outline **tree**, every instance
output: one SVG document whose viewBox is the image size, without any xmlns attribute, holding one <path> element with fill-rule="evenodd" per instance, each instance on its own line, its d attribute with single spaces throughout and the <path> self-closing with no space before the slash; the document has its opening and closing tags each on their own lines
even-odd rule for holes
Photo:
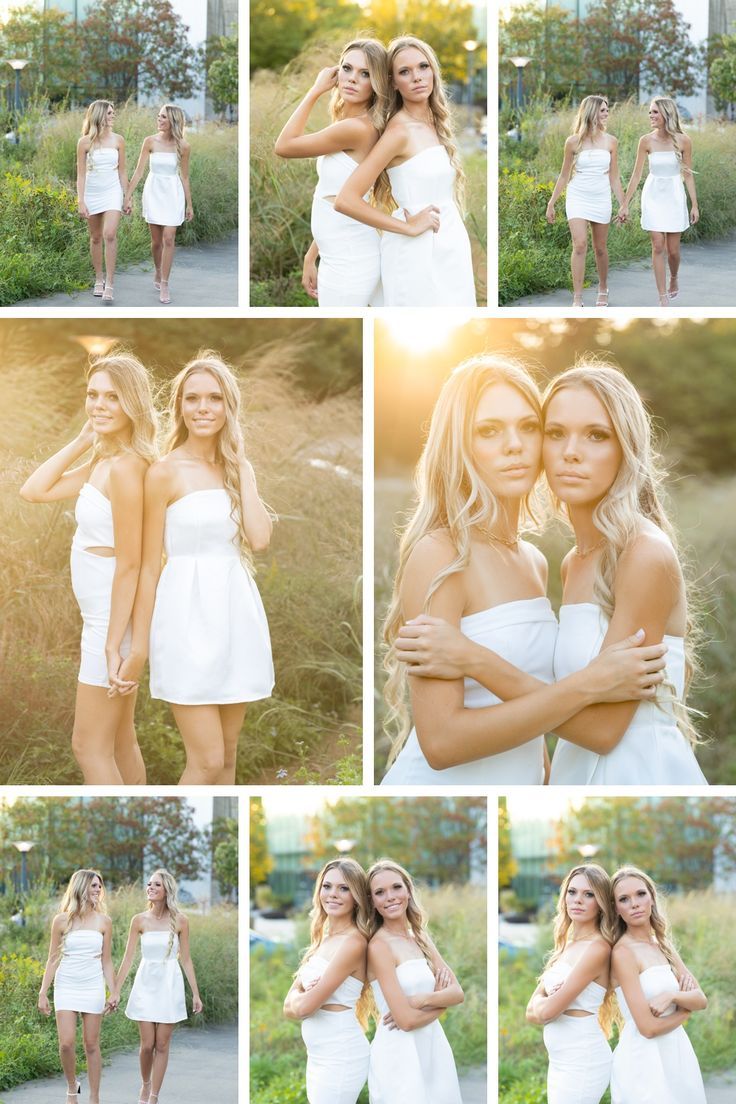
<svg viewBox="0 0 736 1104">
<path fill-rule="evenodd" d="M 500 799 L 498 813 L 498 885 L 500 889 L 511 886 L 512 880 L 518 869 L 518 865 L 513 857 L 511 846 L 511 829 L 508 811 L 505 799 Z"/>
<path fill-rule="evenodd" d="M 78 29 L 85 63 L 82 73 L 86 93 L 92 98 L 103 97 L 123 101 L 132 96 L 159 94 L 167 98 L 188 97 L 201 83 L 202 58 L 200 52 L 191 45 L 187 36 L 188 28 L 174 10 L 170 0 L 96 0 Z"/>
<path fill-rule="evenodd" d="M 228 112 L 231 118 L 238 101 L 238 36 L 221 37 L 208 46 L 208 57 L 212 59 L 209 63 L 207 71 L 207 89 L 212 99 L 216 111 L 223 113 Z"/>
<path fill-rule="evenodd" d="M 221 893 L 229 900 L 237 899 L 238 879 L 238 825 L 236 820 L 229 818 L 221 818 L 217 825 L 217 832 L 213 839 L 220 841 L 214 843 L 213 858 L 214 871 Z"/>
<path fill-rule="evenodd" d="M 42 92 L 52 100 L 66 97 L 77 83 L 82 57 L 75 26 L 67 14 L 54 9 L 41 11 L 29 4 L 22 7 L 13 8 L 0 29 L 0 53 L 6 57 L 18 57 L 32 61 L 24 70 L 22 84 L 26 92 L 30 89 Z"/>
<path fill-rule="evenodd" d="M 273 860 L 268 850 L 265 812 L 260 798 L 250 798 L 250 846 L 249 850 L 250 864 L 250 894 L 254 895 L 256 887 L 266 882 L 268 875 L 273 867 Z"/>
<path fill-rule="evenodd" d="M 729 116 L 734 118 L 734 104 L 736 100 L 736 35 L 720 36 L 711 44 L 711 58 L 709 72 L 709 83 L 718 110 L 728 110 Z"/>
<path fill-rule="evenodd" d="M 582 61 L 582 43 L 575 21 L 567 10 L 556 6 L 540 7 L 536 0 L 530 0 L 524 5 L 513 9 L 501 17 L 499 24 L 499 86 L 502 94 L 507 88 L 507 99 L 515 102 L 517 74 L 509 58 L 516 56 L 530 57 L 531 61 L 524 70 L 524 83 L 525 95 L 545 94 L 558 98 L 570 95 L 578 86 L 585 71 Z"/>
<path fill-rule="evenodd" d="M 467 55 L 462 42 L 477 37 L 472 4 L 464 0 L 455 0 L 451 4 L 441 0 L 413 0 L 410 9 L 396 0 L 373 0 L 368 9 L 371 30 L 381 41 L 388 43 L 392 38 L 408 34 L 430 43 L 438 56 L 444 81 L 462 83 L 466 80 Z M 475 56 L 476 69 L 478 73 L 485 64 L 484 52 L 480 49 Z"/>
<path fill-rule="evenodd" d="M 251 0 L 250 13 L 250 56 L 251 72 L 264 68 L 280 69 L 294 59 L 309 41 L 318 36 L 323 37 L 332 31 L 343 27 L 347 34 L 359 26 L 363 13 L 361 7 L 353 0 Z"/>
</svg>

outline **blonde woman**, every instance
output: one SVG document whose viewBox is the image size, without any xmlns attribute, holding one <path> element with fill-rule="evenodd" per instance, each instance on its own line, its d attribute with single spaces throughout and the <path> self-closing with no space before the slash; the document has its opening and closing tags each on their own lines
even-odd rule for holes
<svg viewBox="0 0 736 1104">
<path fill-rule="evenodd" d="M 154 286 L 159 292 L 159 301 L 164 304 L 170 303 L 169 280 L 175 251 L 176 229 L 185 221 L 192 221 L 194 217 L 189 178 L 190 146 L 184 137 L 185 117 L 182 109 L 175 105 L 165 103 L 157 114 L 157 132 L 144 138 L 135 172 L 127 188 L 124 202 L 126 213 L 132 212 L 132 196 L 147 166 L 150 170 L 144 186 L 142 201 L 142 214 L 149 226 L 154 267 Z"/>
<path fill-rule="evenodd" d="M 384 305 L 415 307 L 448 306 L 475 307 L 476 301 L 470 244 L 461 213 L 464 177 L 453 133 L 448 104 L 437 57 L 427 42 L 405 35 L 392 41 L 388 47 L 388 66 L 391 94 L 385 130 L 376 145 L 343 185 L 334 204 L 337 211 L 383 232 L 381 243 L 381 271 Z M 372 205 L 365 197 L 385 171 L 393 197 L 388 209 L 379 194 L 379 205 Z"/>
<path fill-rule="evenodd" d="M 618 140 L 607 132 L 609 106 L 606 97 L 591 94 L 581 101 L 574 121 L 572 134 L 565 141 L 563 164 L 547 207 L 546 218 L 551 225 L 555 220 L 555 204 L 566 188 L 566 213 L 572 239 L 571 263 L 574 307 L 582 307 L 589 225 L 591 233 L 598 277 L 597 307 L 609 306 L 607 241 L 612 212 L 611 190 L 613 190 L 621 208 L 625 205 L 618 164 Z"/>
<path fill-rule="evenodd" d="M 117 1007 L 111 952 L 112 923 L 105 910 L 105 896 L 102 876 L 96 870 L 80 869 L 72 874 L 57 914 L 52 921 L 49 953 L 38 998 L 38 1008 L 46 1017 L 52 1012 L 47 993 L 53 982 L 55 1011 L 61 1063 L 67 1082 L 67 1104 L 80 1099 L 81 1087 L 76 1076 L 76 1027 L 78 1014 L 82 1017 L 83 1043 L 87 1064 L 90 1104 L 99 1104 L 101 1061 L 99 1040 L 103 1011 Z M 105 1000 L 105 984 L 111 994 L 109 1000 Z"/>
<path fill-rule="evenodd" d="M 326 863 L 317 877 L 311 913 L 310 945 L 302 959 L 294 981 L 284 1001 L 284 1016 L 302 1023 L 302 1035 L 307 1050 L 306 1089 L 309 1104 L 355 1104 L 367 1078 L 369 1047 L 365 1034 L 370 993 L 366 985 L 366 951 L 368 935 L 368 909 L 366 875 L 361 866 L 352 859 L 343 858 Z"/>
<path fill-rule="evenodd" d="M 607 1040 L 611 1024 L 609 978 L 613 921 L 610 877 L 599 865 L 590 863 L 575 867 L 566 876 L 561 886 L 554 925 L 554 948 L 546 962 L 544 972 L 528 1004 L 526 1017 L 529 1022 L 544 1026 L 544 1042 L 549 1054 L 547 1104 L 598 1104 L 609 1085 L 612 1056 Z"/>
<path fill-rule="evenodd" d="M 660 96 L 653 99 L 649 108 L 650 132 L 639 139 L 636 161 L 619 216 L 622 221 L 626 221 L 630 202 L 638 187 L 643 172 L 644 162 L 648 156 L 649 172 L 641 196 L 641 227 L 650 233 L 654 274 L 661 307 L 667 305 L 679 295 L 680 240 L 682 232 L 700 219 L 692 163 L 692 140 L 683 132 L 676 104 L 670 97 Z M 685 188 L 690 198 L 690 211 L 688 215 Z M 668 266 L 670 275 L 668 288 L 666 279 Z"/>
<path fill-rule="evenodd" d="M 408 1101 L 430 1101 L 434 1104 L 462 1104 L 453 1054 L 438 1019 L 445 1010 L 464 1002 L 463 991 L 451 969 L 442 958 L 429 935 L 426 917 L 418 901 L 411 875 L 392 859 L 381 859 L 370 868 L 367 876 L 371 910 L 370 925 L 371 937 L 368 947 L 368 976 L 372 986 L 379 1017 L 375 1036 L 370 1049 L 369 1088 L 371 1104 L 404 1104 Z"/>
<path fill-rule="evenodd" d="M 268 624 L 253 575 L 252 553 L 268 547 L 272 528 L 271 516 L 258 495 L 253 467 L 247 457 L 240 421 L 240 386 L 232 370 L 214 351 L 202 350 L 172 381 L 164 455 L 146 474 L 143 561 L 134 611 L 131 653 L 115 683 L 123 697 L 138 680 L 150 649 L 150 693 L 170 704 L 186 749 L 187 763 L 180 784 L 234 784 L 238 740 L 248 702 L 271 696 L 273 671 Z"/>
<path fill-rule="evenodd" d="M 416 472 L 417 507 L 402 536 L 393 595 L 385 621 L 387 728 L 393 737 L 392 762 L 383 784 L 542 784 L 546 774 L 543 732 L 558 729 L 589 747 L 605 734 L 586 708 L 596 702 L 651 698 L 662 663 L 663 647 L 640 648 L 637 635 L 602 654 L 583 671 L 552 685 L 557 622 L 546 595 L 547 563 L 540 551 L 521 536 L 535 525 L 539 508 L 533 496 L 542 465 L 542 408 L 537 386 L 523 365 L 505 356 L 481 356 L 459 365 L 445 382 L 433 411 L 427 441 Z M 414 727 L 410 733 L 406 689 L 410 691 Z"/>
<path fill-rule="evenodd" d="M 88 370 L 85 406 L 87 421 L 79 433 L 31 474 L 21 489 L 23 499 L 42 504 L 76 497 L 75 513 L 77 525 L 71 548 L 71 584 L 83 618 L 81 653 L 71 748 L 88 785 L 145 784 L 145 770 L 134 729 L 135 685 L 131 684 L 125 701 L 108 693 L 130 646 L 130 623 L 141 560 L 144 478 L 149 465 L 157 458 L 157 421 L 147 372 L 136 356 L 121 348 L 93 360 Z"/>
<path fill-rule="evenodd" d="M 93 295 L 101 298 L 105 305 L 112 305 L 117 251 L 117 232 L 122 210 L 127 181 L 124 138 L 113 131 L 114 106 L 110 101 L 96 100 L 87 108 L 83 124 L 82 134 L 77 144 L 77 190 L 79 215 L 87 220 L 90 238 L 90 254 L 95 273 Z M 104 249 L 104 273 L 103 268 L 103 245 Z"/>
<path fill-rule="evenodd" d="M 613 904 L 616 915 L 611 977 L 624 1023 L 613 1058 L 611 1089 L 612 1104 L 706 1104 L 706 1097 L 698 1061 L 683 1026 L 691 1013 L 707 1008 L 707 1000 L 699 985 L 686 968 L 674 947 L 666 918 L 658 901 L 656 886 L 648 875 L 634 867 L 623 867 L 611 879 Z"/>
<path fill-rule="evenodd" d="M 168 1063 L 170 1042 L 175 1024 L 187 1019 L 183 971 L 191 988 L 193 1014 L 201 1013 L 202 1006 L 189 947 L 189 925 L 187 917 L 179 908 L 176 881 L 168 871 L 160 869 L 152 873 L 146 886 L 147 910 L 132 917 L 125 953 L 116 977 L 113 998 L 115 1005 L 119 1004 L 122 989 L 133 962 L 139 939 L 142 956 L 125 1010 L 127 1018 L 138 1021 L 140 1036 L 140 1062 L 142 1085 L 139 1096 L 139 1104 L 157 1104 Z"/>
<path fill-rule="evenodd" d="M 386 49 L 377 40 L 365 38 L 351 41 L 343 48 L 338 65 L 321 69 L 310 89 L 285 125 L 275 144 L 275 153 L 282 158 L 317 158 L 318 180 L 312 204 L 311 227 L 314 240 L 305 258 L 303 283 L 308 293 L 322 306 L 355 306 L 380 305 L 380 240 L 377 231 L 336 212 L 335 199 L 344 182 L 374 147 L 383 128 L 388 100 Z M 321 97 L 331 90 L 330 125 L 314 133 L 305 133 L 311 113 Z"/>
</svg>

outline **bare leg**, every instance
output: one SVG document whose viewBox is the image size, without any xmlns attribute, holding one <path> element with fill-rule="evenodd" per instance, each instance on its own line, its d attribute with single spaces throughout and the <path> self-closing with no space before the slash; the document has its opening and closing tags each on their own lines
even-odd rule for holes
<svg viewBox="0 0 736 1104">
<path fill-rule="evenodd" d="M 146 769 L 137 739 L 134 724 L 134 714 L 137 694 L 134 692 L 121 698 L 121 712 L 114 740 L 114 759 L 125 785 L 144 785 L 146 781 Z"/>
<path fill-rule="evenodd" d="M 101 1073 L 101 1055 L 99 1043 L 102 1015 L 98 1014 L 82 1013 L 83 1027 L 83 1041 L 88 1070 L 89 1098 L 90 1104 L 99 1104 L 99 1096 Z"/>
<path fill-rule="evenodd" d="M 139 1021 L 140 1044 L 139 1057 L 141 1076 L 143 1085 L 139 1095 L 139 1101 L 147 1101 L 151 1088 L 152 1067 L 155 1049 L 155 1033 L 156 1025 L 150 1022 Z"/>
<path fill-rule="evenodd" d="M 123 712 L 124 697 L 108 698 L 106 688 L 78 682 L 72 744 L 73 754 L 82 771 L 85 785 L 122 785 L 123 779 L 115 760 L 115 747 L 116 735 Z"/>
<path fill-rule="evenodd" d="M 670 275 L 669 288 L 669 292 L 670 298 L 674 298 L 679 291 L 679 283 L 678 278 L 681 256 L 680 251 L 681 233 L 668 233 L 666 237 L 667 257 Z"/>
<path fill-rule="evenodd" d="M 155 1024 L 155 1051 L 151 1077 L 152 1083 L 151 1094 L 155 1096 L 159 1094 L 164 1078 L 168 1063 L 170 1042 L 175 1024 Z"/>
<path fill-rule="evenodd" d="M 77 1013 L 70 1011 L 57 1011 L 55 1015 L 56 1020 L 60 1059 L 63 1071 L 66 1078 L 69 1092 L 76 1094 L 76 1035 Z"/>
<path fill-rule="evenodd" d="M 163 227 L 155 224 L 149 224 L 149 229 L 151 237 L 151 248 L 153 261 L 155 270 L 154 283 L 157 288 L 160 286 L 163 239 Z"/>
<path fill-rule="evenodd" d="M 588 222 L 583 219 L 575 218 L 569 220 L 569 224 L 572 240 L 571 268 L 572 276 L 574 299 L 577 305 L 581 305 L 585 272 L 585 267 L 587 247 Z"/>
<path fill-rule="evenodd" d="M 178 785 L 193 784 L 215 785 L 224 770 L 225 763 L 224 740 L 219 708 L 217 705 L 184 705 L 172 704 L 171 706 L 177 726 L 184 742 L 187 759 L 185 768 Z"/>
<path fill-rule="evenodd" d="M 104 278 L 103 267 L 103 228 L 104 214 L 98 214 L 89 216 L 88 220 L 88 227 L 90 238 L 90 255 L 95 274 L 95 282 L 102 282 Z"/>
<path fill-rule="evenodd" d="M 660 301 L 660 305 L 669 305 L 666 293 L 666 235 L 661 232 L 650 231 L 652 247 L 652 261 L 655 280 Z"/>
<path fill-rule="evenodd" d="M 238 742 L 246 710 L 246 706 L 243 702 L 219 706 L 224 743 L 224 766 L 220 775 L 216 780 L 216 784 L 235 785 L 235 780 Z"/>
<path fill-rule="evenodd" d="M 608 281 L 609 262 L 607 246 L 607 242 L 610 224 L 591 223 L 591 231 L 595 257 L 595 262 L 598 275 L 599 289 L 599 301 L 604 297 L 601 293 L 605 293 L 605 302 L 599 302 L 595 305 L 607 305 Z"/>
<path fill-rule="evenodd" d="M 172 268 L 175 250 L 176 232 L 176 227 L 168 227 L 162 227 L 163 244 L 161 270 L 162 281 L 168 282 Z"/>
<path fill-rule="evenodd" d="M 121 212 L 115 211 L 108 211 L 104 213 L 103 234 L 105 250 L 106 284 L 109 288 L 114 285 L 117 251 L 117 233 Z"/>
</svg>

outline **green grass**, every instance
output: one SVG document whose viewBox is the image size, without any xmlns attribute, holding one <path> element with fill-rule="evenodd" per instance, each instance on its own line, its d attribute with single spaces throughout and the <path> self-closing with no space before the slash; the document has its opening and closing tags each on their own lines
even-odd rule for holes
<svg viewBox="0 0 736 1104">
<path fill-rule="evenodd" d="M 547 102 L 530 103 L 524 122 L 524 141 L 520 143 L 502 137 L 499 160 L 499 303 L 506 304 L 521 296 L 558 288 L 571 288 L 569 232 L 564 211 L 564 195 L 558 200 L 556 223 L 549 227 L 544 214 L 561 166 L 564 142 L 572 128 L 573 110 L 553 111 Z M 736 211 L 729 199 L 736 188 L 736 127 L 728 123 L 710 121 L 690 131 L 693 143 L 693 163 L 701 220 L 683 236 L 683 242 L 722 238 L 736 228 Z M 624 189 L 633 169 L 639 136 L 649 131 L 646 119 L 640 106 L 629 103 L 614 106 L 608 128 L 619 141 L 619 164 Z M 651 250 L 649 234 L 641 229 L 639 219 L 640 188 L 630 207 L 630 219 L 623 227 L 611 226 L 608 242 L 611 263 L 621 263 L 647 257 Z M 589 248 L 586 279 L 594 278 L 594 258 Z"/>
</svg>

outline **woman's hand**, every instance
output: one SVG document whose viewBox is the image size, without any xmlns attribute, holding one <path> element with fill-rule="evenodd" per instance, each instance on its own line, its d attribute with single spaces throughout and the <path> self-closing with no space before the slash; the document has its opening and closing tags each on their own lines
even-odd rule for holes
<svg viewBox="0 0 736 1104">
<path fill-rule="evenodd" d="M 660 1017 L 672 1012 L 672 1007 L 676 999 L 676 994 L 668 993 L 662 993 L 653 998 L 649 1002 L 649 1006 L 651 1011 L 654 1016 Z"/>
<path fill-rule="evenodd" d="M 692 204 L 690 212 L 690 224 L 692 225 L 696 224 L 699 220 L 699 208 L 696 204 Z"/>
<path fill-rule="evenodd" d="M 108 675 L 111 685 L 107 697 L 113 697 L 117 694 L 125 696 L 137 689 L 145 663 L 145 657 L 131 651 L 128 657 L 121 662 L 117 671 Z"/>
<path fill-rule="evenodd" d="M 445 965 L 439 968 L 435 977 L 435 982 L 434 991 L 437 992 L 446 988 L 452 983 L 453 977 L 452 973 Z"/>
<path fill-rule="evenodd" d="M 90 215 L 87 205 L 82 201 L 78 201 L 78 214 L 84 219 L 89 219 Z"/>
<path fill-rule="evenodd" d="M 693 991 L 699 988 L 697 981 L 691 973 L 686 969 L 685 969 L 679 979 L 680 992 L 688 992 Z"/>
<path fill-rule="evenodd" d="M 556 216 L 555 205 L 550 201 L 547 206 L 545 216 L 547 221 L 550 225 L 554 223 Z"/>
<path fill-rule="evenodd" d="M 235 423 L 234 432 L 236 443 L 236 458 L 239 466 L 248 464 L 252 472 L 252 467 L 247 459 L 243 432 L 242 427 L 239 423 Z"/>
<path fill-rule="evenodd" d="M 48 1017 L 51 1013 L 51 1008 L 47 993 L 41 992 L 38 998 L 37 1006 L 40 1013 Z"/>
<path fill-rule="evenodd" d="M 313 84 L 312 89 L 315 94 L 321 95 L 335 88 L 337 84 L 337 77 L 339 66 L 335 65 L 320 70 Z"/>
<path fill-rule="evenodd" d="M 615 219 L 615 223 L 620 226 L 627 222 L 629 217 L 628 204 L 624 204 L 619 207 L 617 215 Z"/>
<path fill-rule="evenodd" d="M 194 1014 L 201 1014 L 203 1010 L 203 1003 L 198 993 L 197 995 L 193 996 L 192 1009 Z"/>
<path fill-rule="evenodd" d="M 193 204 L 190 202 L 186 204 L 185 219 L 188 223 L 189 222 L 193 221 L 194 217 Z"/>
<path fill-rule="evenodd" d="M 603 650 L 584 670 L 589 689 L 593 690 L 595 701 L 602 702 L 652 700 L 656 697 L 656 687 L 664 681 L 667 647 L 664 643 L 642 646 L 643 629 L 635 634 Z"/>
<path fill-rule="evenodd" d="M 318 296 L 317 289 L 317 263 L 307 254 L 304 259 L 302 278 L 301 282 L 304 289 L 311 298 L 317 300 Z"/>
<path fill-rule="evenodd" d="M 431 678 L 450 679 L 462 678 L 468 670 L 467 651 L 470 643 L 460 630 L 443 619 L 423 614 L 401 626 L 394 642 L 396 658 L 408 665 L 408 674 Z"/>
<path fill-rule="evenodd" d="M 91 448 L 95 441 L 96 434 L 93 428 L 92 421 L 88 418 L 77 436 L 77 441 L 86 448 Z"/>
<path fill-rule="evenodd" d="M 393 1017 L 390 1011 L 387 1011 L 384 1015 L 382 1021 L 385 1026 L 390 1030 L 399 1030 L 398 1026 L 395 1022 Z M 410 1001 L 411 1004 L 411 998 Z"/>
<path fill-rule="evenodd" d="M 439 208 L 434 205 L 429 205 L 414 215 L 410 215 L 406 209 L 403 209 L 405 219 L 405 223 L 408 228 L 409 236 L 417 237 L 431 229 L 436 234 L 440 227 L 440 215 Z"/>
</svg>

